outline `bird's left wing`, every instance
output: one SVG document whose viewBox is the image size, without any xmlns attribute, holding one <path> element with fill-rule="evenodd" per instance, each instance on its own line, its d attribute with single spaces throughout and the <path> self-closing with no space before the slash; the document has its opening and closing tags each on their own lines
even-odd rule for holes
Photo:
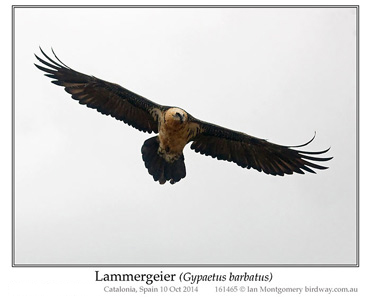
<svg viewBox="0 0 371 297">
<path fill-rule="evenodd" d="M 221 160 L 233 162 L 244 168 L 253 168 L 259 171 L 263 171 L 267 174 L 276 175 L 293 174 L 294 172 L 302 174 L 306 171 L 315 173 L 312 168 L 317 169 L 328 169 L 311 161 L 321 162 L 330 160 L 333 157 L 319 157 L 315 156 L 326 153 L 329 149 L 322 151 L 312 152 L 297 150 L 295 148 L 304 146 L 310 143 L 314 137 L 308 142 L 300 146 L 292 147 L 279 145 L 248 135 L 244 133 L 231 130 L 190 117 L 190 135 L 189 142 L 193 141 L 190 148 L 197 152 Z"/>
<path fill-rule="evenodd" d="M 72 98 L 89 107 L 95 109 L 103 114 L 111 116 L 128 124 L 141 131 L 158 133 L 158 117 L 163 107 L 118 85 L 78 72 L 67 66 L 59 60 L 57 56 L 53 53 L 57 61 L 50 58 L 40 49 L 47 61 L 35 55 L 38 60 L 43 66 L 35 64 L 37 68 L 47 73 L 46 76 L 55 79 L 52 82 L 57 85 L 64 87 L 65 91 L 72 95 Z"/>
</svg>

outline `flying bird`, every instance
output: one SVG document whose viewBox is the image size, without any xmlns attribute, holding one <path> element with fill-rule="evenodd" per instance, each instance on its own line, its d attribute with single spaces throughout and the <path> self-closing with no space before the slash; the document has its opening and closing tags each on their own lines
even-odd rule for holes
<svg viewBox="0 0 371 297">
<path fill-rule="evenodd" d="M 311 152 L 296 149 L 305 146 L 312 142 L 315 136 L 305 144 L 297 146 L 284 146 L 272 143 L 268 141 L 197 119 L 181 108 L 161 105 L 149 100 L 118 85 L 76 71 L 66 65 L 57 57 L 52 49 L 55 60 L 46 55 L 40 47 L 44 60 L 35 55 L 42 66 L 35 64 L 37 68 L 45 72 L 47 77 L 54 79 L 52 83 L 64 87 L 65 91 L 81 104 L 96 110 L 105 115 L 109 115 L 143 132 L 156 133 L 157 135 L 146 140 L 141 148 L 142 158 L 149 173 L 155 181 L 164 184 L 168 180 L 172 184 L 178 182 L 186 176 L 186 169 L 184 161 L 183 149 L 188 143 L 192 143 L 190 148 L 198 153 L 215 158 L 235 163 L 239 166 L 248 169 L 253 168 L 266 174 L 282 176 L 288 174 L 309 172 L 315 173 L 314 169 L 324 170 L 328 168 L 313 162 L 329 161 L 333 157 L 318 157 L 329 150 Z"/>
</svg>

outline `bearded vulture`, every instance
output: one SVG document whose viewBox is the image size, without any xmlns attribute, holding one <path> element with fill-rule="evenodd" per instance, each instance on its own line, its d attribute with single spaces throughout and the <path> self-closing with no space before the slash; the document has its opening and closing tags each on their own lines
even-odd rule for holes
<svg viewBox="0 0 371 297">
<path fill-rule="evenodd" d="M 191 142 L 191 149 L 204 155 L 231 162 L 248 169 L 253 168 L 268 174 L 281 176 L 296 173 L 303 174 L 305 171 L 315 173 L 312 168 L 323 170 L 328 168 L 312 162 L 329 161 L 333 157 L 317 157 L 330 150 L 311 152 L 294 149 L 308 145 L 314 138 L 305 144 L 293 147 L 279 145 L 242 133 L 199 120 L 180 108 L 160 105 L 130 91 L 118 85 L 76 71 L 66 65 L 53 53 L 56 60 L 50 59 L 40 47 L 44 60 L 35 55 L 37 59 L 43 66 L 35 64 L 37 68 L 47 73 L 45 75 L 53 79 L 52 83 L 64 87 L 65 91 L 81 104 L 94 109 L 105 115 L 109 115 L 141 131 L 150 133 L 154 132 L 159 135 L 147 139 L 141 148 L 142 158 L 149 173 L 155 180 L 162 184 L 169 180 L 172 185 L 186 176 L 186 171 L 183 152 L 184 147 Z"/>
</svg>

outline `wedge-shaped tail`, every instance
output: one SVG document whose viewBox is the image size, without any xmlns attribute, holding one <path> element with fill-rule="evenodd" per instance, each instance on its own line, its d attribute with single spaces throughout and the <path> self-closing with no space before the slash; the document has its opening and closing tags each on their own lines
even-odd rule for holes
<svg viewBox="0 0 371 297">
<path fill-rule="evenodd" d="M 155 181 L 159 181 L 160 184 L 164 184 L 166 181 L 170 181 L 171 185 L 179 181 L 186 176 L 186 170 L 184 160 L 184 155 L 182 154 L 178 159 L 173 162 L 168 162 L 158 153 L 159 145 L 159 140 L 157 136 L 145 140 L 141 150 L 142 154 L 142 158 L 149 173 Z"/>
</svg>

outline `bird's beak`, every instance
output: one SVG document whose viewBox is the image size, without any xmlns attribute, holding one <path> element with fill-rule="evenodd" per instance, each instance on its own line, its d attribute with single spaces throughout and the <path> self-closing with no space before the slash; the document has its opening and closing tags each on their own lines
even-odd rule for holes
<svg viewBox="0 0 371 297">
<path fill-rule="evenodd" d="M 184 121 L 184 119 L 183 115 L 177 112 L 174 116 L 174 117 L 178 117 L 181 123 L 181 125 Z"/>
</svg>

